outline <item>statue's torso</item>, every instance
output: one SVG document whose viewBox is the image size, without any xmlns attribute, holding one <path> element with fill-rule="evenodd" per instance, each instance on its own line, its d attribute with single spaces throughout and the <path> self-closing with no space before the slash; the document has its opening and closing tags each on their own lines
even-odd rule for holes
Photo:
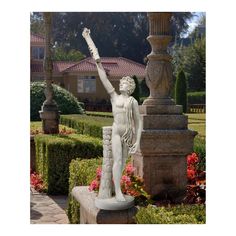
<svg viewBox="0 0 236 236">
<path fill-rule="evenodd" d="M 114 120 L 113 127 L 114 131 L 117 131 L 121 137 L 124 133 L 126 129 L 126 125 L 128 121 L 127 120 L 127 107 L 129 98 L 124 98 L 119 95 L 117 95 L 117 97 L 111 101 L 112 105 L 112 109 Z"/>
</svg>

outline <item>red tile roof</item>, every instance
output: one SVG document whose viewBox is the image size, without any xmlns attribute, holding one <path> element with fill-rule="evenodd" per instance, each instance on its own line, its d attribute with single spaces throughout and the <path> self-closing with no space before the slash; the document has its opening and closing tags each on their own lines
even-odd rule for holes
<svg viewBox="0 0 236 236">
<path fill-rule="evenodd" d="M 36 34 L 32 34 L 31 32 L 31 37 L 30 42 L 33 43 L 45 43 L 45 38 L 42 36 Z"/>
<path fill-rule="evenodd" d="M 119 77 L 124 76 L 131 76 L 136 75 L 142 77 L 146 76 L 145 75 L 145 65 L 144 65 L 122 57 L 102 57 L 101 60 L 103 66 L 110 76 L 115 76 Z M 93 71 L 97 71 L 96 66 L 94 60 L 90 57 L 79 62 L 73 66 L 65 70 L 67 72 L 84 71 L 82 72 Z"/>
<path fill-rule="evenodd" d="M 53 62 L 53 72 L 56 72 L 60 73 L 62 72 L 68 68 L 74 65 L 75 64 L 77 63 L 75 62 L 59 61 L 55 61 L 57 62 Z M 43 71 L 43 62 L 35 62 L 37 63 L 31 62 L 31 72 L 33 72 L 42 73 Z"/>
<path fill-rule="evenodd" d="M 122 57 L 104 57 L 100 59 L 105 70 L 108 74 L 110 76 L 118 77 L 127 76 L 131 76 L 135 75 L 140 77 L 144 77 L 145 75 L 145 66 L 143 65 Z M 79 62 L 75 62 L 59 61 L 53 62 L 53 71 L 59 73 L 66 72 L 70 73 L 71 72 L 97 72 L 97 69 L 94 60 L 90 57 Z M 38 63 L 31 62 L 31 72 L 43 72 L 43 63 L 41 62 L 42 63 L 36 62 Z"/>
</svg>

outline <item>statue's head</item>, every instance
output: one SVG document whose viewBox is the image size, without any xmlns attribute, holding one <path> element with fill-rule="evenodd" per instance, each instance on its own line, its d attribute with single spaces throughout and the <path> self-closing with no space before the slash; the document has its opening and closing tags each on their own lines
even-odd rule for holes
<svg viewBox="0 0 236 236">
<path fill-rule="evenodd" d="M 122 90 L 126 87 L 128 95 L 131 95 L 134 91 L 136 86 L 135 83 L 134 79 L 128 76 L 124 77 L 120 80 L 120 91 L 124 91 Z"/>
</svg>

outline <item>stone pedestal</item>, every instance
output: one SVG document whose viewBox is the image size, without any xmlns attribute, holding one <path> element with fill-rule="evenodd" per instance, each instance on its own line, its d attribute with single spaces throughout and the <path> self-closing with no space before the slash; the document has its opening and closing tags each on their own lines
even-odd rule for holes
<svg viewBox="0 0 236 236">
<path fill-rule="evenodd" d="M 44 133 L 47 134 L 55 134 L 59 133 L 59 120 L 60 116 L 57 105 L 55 104 L 49 104 L 51 105 L 44 104 L 41 111 L 39 111 L 41 120 L 42 120 L 42 128 Z"/>
<path fill-rule="evenodd" d="M 97 208 L 96 209 L 95 203 L 96 193 L 88 191 L 88 186 L 81 186 L 79 187 L 74 187 L 72 190 L 72 194 L 75 199 L 79 202 L 80 206 L 80 224 L 134 224 L 135 222 L 134 218 L 137 211 L 136 207 L 134 207 L 124 210 L 101 210 Z"/>
<path fill-rule="evenodd" d="M 198 133 L 187 129 L 187 117 L 181 113 L 183 107 L 174 105 L 166 106 L 144 106 L 146 105 L 140 107 L 140 112 L 143 119 L 143 130 L 140 143 L 140 152 L 135 155 L 132 160 L 133 164 L 136 169 L 136 174 L 144 178 L 145 186 L 145 190 L 152 195 L 157 195 L 161 198 L 166 197 L 171 197 L 174 201 L 179 202 L 185 194 L 187 182 L 187 175 L 186 177 L 187 168 L 186 155 L 192 152 L 194 136 Z"/>
<path fill-rule="evenodd" d="M 146 83 L 150 90 L 150 95 L 140 107 L 140 111 L 143 121 L 143 129 L 140 144 L 140 152 L 135 154 L 132 159 L 134 167 L 136 168 L 136 174 L 144 178 L 145 190 L 152 195 L 156 195 L 160 198 L 170 198 L 176 202 L 180 202 L 185 194 L 187 182 L 187 163 L 186 156 L 193 151 L 193 144 L 194 138 L 197 132 L 188 130 L 188 123 L 187 116 L 182 113 L 182 106 L 176 105 L 173 99 L 171 99 L 170 95 L 173 84 L 173 80 L 171 64 L 171 57 L 167 51 L 167 46 L 171 40 L 170 25 L 171 13 L 148 13 L 149 23 L 149 35 L 147 38 L 152 48 L 151 53 L 147 56 L 149 60 L 146 69 Z"/>
</svg>

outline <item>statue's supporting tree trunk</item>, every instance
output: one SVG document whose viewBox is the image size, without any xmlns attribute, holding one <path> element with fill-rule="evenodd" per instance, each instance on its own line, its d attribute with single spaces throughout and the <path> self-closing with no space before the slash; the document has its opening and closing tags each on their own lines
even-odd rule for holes
<svg viewBox="0 0 236 236">
<path fill-rule="evenodd" d="M 157 195 L 160 197 L 169 197 L 178 202 L 184 197 L 187 183 L 187 168 L 186 155 L 192 152 L 193 148 L 193 142 L 196 132 L 187 129 L 188 122 L 187 117 L 182 114 L 182 106 L 175 105 L 175 101 L 171 99 L 170 94 L 173 84 L 173 80 L 171 62 L 171 57 L 167 52 L 167 46 L 171 40 L 170 25 L 171 13 L 148 13 L 149 25 L 149 35 L 147 38 L 153 51 L 147 56 L 149 60 L 146 67 L 146 82 L 150 90 L 150 95 L 140 107 L 140 111 L 143 121 L 143 128 L 140 145 L 141 151 L 133 156 L 133 164 L 136 168 L 136 173 L 144 178 L 146 191 L 153 195 Z"/>
<path fill-rule="evenodd" d="M 54 134 L 59 133 L 59 113 L 58 108 L 56 103 L 53 99 L 52 75 L 53 71 L 52 53 L 51 48 L 51 29 L 52 17 L 52 13 L 48 12 L 43 13 L 43 14 L 45 26 L 45 51 L 43 67 L 44 68 L 45 80 L 46 84 L 45 93 L 46 100 L 44 102 L 42 106 L 42 110 L 40 112 L 39 110 L 40 116 L 42 120 L 43 132 L 46 134 Z"/>
</svg>

